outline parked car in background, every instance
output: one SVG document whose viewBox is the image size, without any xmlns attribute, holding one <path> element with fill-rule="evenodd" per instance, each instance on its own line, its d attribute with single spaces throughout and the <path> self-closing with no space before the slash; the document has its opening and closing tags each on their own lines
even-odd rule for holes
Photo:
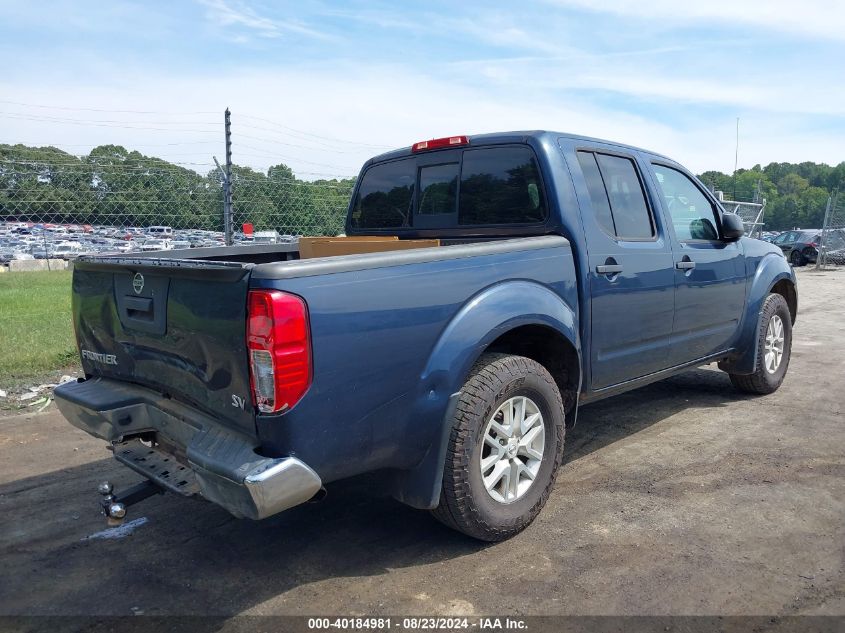
<svg viewBox="0 0 845 633">
<path fill-rule="evenodd" d="M 280 236 L 278 232 L 274 230 L 270 230 L 266 231 L 258 231 L 254 233 L 253 242 L 256 244 L 275 244 L 280 242 Z"/>
<path fill-rule="evenodd" d="M 169 226 L 151 226 L 146 229 L 146 234 L 152 237 L 161 238 L 172 238 L 174 233 L 173 228 Z"/>
<path fill-rule="evenodd" d="M 168 250 L 172 249 L 171 244 L 168 240 L 158 239 L 147 239 L 141 243 L 140 250 L 145 252 L 152 251 Z"/>
<path fill-rule="evenodd" d="M 818 256 L 818 248 L 821 238 L 821 230 L 817 229 L 806 229 L 802 230 L 797 230 L 787 231 L 781 234 L 772 240 L 772 243 L 778 246 L 793 266 L 802 266 L 808 263 L 815 263 Z"/>
<path fill-rule="evenodd" d="M 62 242 L 55 247 L 52 252 L 52 257 L 68 260 L 74 259 L 85 252 L 86 252 L 81 244 L 72 242 Z"/>
</svg>

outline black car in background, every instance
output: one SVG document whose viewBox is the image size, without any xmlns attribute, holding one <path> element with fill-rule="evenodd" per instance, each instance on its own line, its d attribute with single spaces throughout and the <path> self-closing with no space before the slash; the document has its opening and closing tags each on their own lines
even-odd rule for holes
<svg viewBox="0 0 845 633">
<path fill-rule="evenodd" d="M 815 229 L 806 229 L 804 230 L 797 230 L 787 231 L 779 235 L 770 242 L 773 244 L 779 246 L 790 263 L 794 266 L 802 266 L 808 263 L 815 263 L 818 255 L 818 247 L 821 241 L 821 230 Z"/>
</svg>

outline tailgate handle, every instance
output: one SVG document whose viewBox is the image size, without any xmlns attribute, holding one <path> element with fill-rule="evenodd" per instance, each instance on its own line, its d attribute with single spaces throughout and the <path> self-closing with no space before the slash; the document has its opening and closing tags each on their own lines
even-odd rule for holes
<svg viewBox="0 0 845 633">
<path fill-rule="evenodd" d="M 137 297 L 131 296 L 124 296 L 124 305 L 126 309 L 126 313 L 129 318 L 136 319 L 153 320 L 153 302 L 152 298 Z"/>
</svg>

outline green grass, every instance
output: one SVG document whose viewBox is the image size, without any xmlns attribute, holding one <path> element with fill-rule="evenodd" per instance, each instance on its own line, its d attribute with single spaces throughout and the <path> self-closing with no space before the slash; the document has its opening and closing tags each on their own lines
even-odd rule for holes
<svg viewBox="0 0 845 633">
<path fill-rule="evenodd" d="M 0 388 L 11 388 L 29 379 L 37 378 L 53 370 L 77 366 L 78 359 L 71 317 L 71 271 L 46 271 L 42 272 L 12 272 L 0 273 Z"/>
</svg>

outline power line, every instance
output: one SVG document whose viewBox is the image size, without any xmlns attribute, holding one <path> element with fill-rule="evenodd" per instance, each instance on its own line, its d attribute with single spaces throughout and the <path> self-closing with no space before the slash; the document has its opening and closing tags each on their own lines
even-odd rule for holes
<svg viewBox="0 0 845 633">
<path fill-rule="evenodd" d="M 260 138 L 239 134 L 239 136 L 263 141 L 264 142 L 282 145 L 303 149 L 316 150 L 321 151 L 330 150 L 334 153 L 347 154 L 362 154 L 363 148 L 355 150 L 351 149 L 337 149 L 337 147 L 316 141 L 308 141 L 312 143 L 317 143 L 317 145 L 303 145 L 277 140 L 280 137 L 266 138 Z M 275 134 L 279 132 L 268 128 L 246 124 L 239 124 L 237 127 L 269 132 Z"/>
<path fill-rule="evenodd" d="M 98 123 L 128 124 L 147 123 L 144 121 L 130 121 L 118 119 L 82 119 L 56 116 L 45 114 L 32 114 L 25 112 L 12 112 L 0 111 L 0 114 L 4 114 L 10 116 L 35 118 L 39 120 L 45 120 L 61 122 Z M 217 126 L 215 122 L 197 121 L 191 121 L 156 121 L 156 124 L 169 125 L 193 125 L 197 124 L 202 125 Z"/>
<path fill-rule="evenodd" d="M 151 144 L 147 143 L 141 143 L 137 145 L 140 147 L 164 147 L 188 145 L 217 145 L 218 141 L 179 141 L 179 142 Z M 41 142 L 27 142 L 21 141 L 13 144 L 9 143 L 5 145 L 21 145 L 33 147 L 38 146 L 45 147 L 54 146 L 49 143 L 45 144 Z M 60 145 L 70 147 L 100 147 L 104 144 L 86 143 L 63 143 Z"/>
<path fill-rule="evenodd" d="M 12 164 L 37 167 L 45 167 L 49 168 L 57 166 L 62 167 L 78 167 L 87 169 L 106 168 L 124 169 L 147 170 L 173 170 L 174 167 L 189 166 L 214 166 L 214 163 L 204 162 L 181 162 L 161 161 L 167 164 L 161 165 L 151 165 L 116 163 L 84 162 L 84 159 L 77 162 L 64 162 L 49 160 L 49 158 L 37 160 L 12 160 L 0 158 L 0 164 Z M 138 159 L 129 159 L 133 162 Z"/>
<path fill-rule="evenodd" d="M 141 110 L 122 110 L 104 109 L 80 107 L 58 106 L 52 106 L 5 100 L 0 100 L 0 103 L 30 107 L 59 110 L 72 111 L 85 111 L 109 113 L 124 113 L 145 114 L 168 115 L 216 115 L 220 113 L 209 111 L 186 111 L 174 112 Z"/>
<path fill-rule="evenodd" d="M 392 146 L 365 143 L 318 135 L 280 124 L 271 120 L 246 114 L 240 114 L 238 116 L 268 123 L 282 129 L 302 135 L 313 137 L 319 139 L 335 142 L 357 145 L 379 149 L 388 149 Z"/>
<path fill-rule="evenodd" d="M 104 123 L 69 119 L 63 120 L 53 117 L 39 117 L 35 115 L 25 115 L 0 112 L 0 117 L 16 120 L 26 120 L 35 122 L 67 124 L 95 127 L 145 130 L 152 131 L 165 131 L 171 133 L 175 131 L 180 132 L 187 132 L 207 134 L 218 134 L 211 130 L 189 129 L 181 129 L 163 128 L 146 126 L 124 125 L 116 125 L 109 123 Z"/>
</svg>

